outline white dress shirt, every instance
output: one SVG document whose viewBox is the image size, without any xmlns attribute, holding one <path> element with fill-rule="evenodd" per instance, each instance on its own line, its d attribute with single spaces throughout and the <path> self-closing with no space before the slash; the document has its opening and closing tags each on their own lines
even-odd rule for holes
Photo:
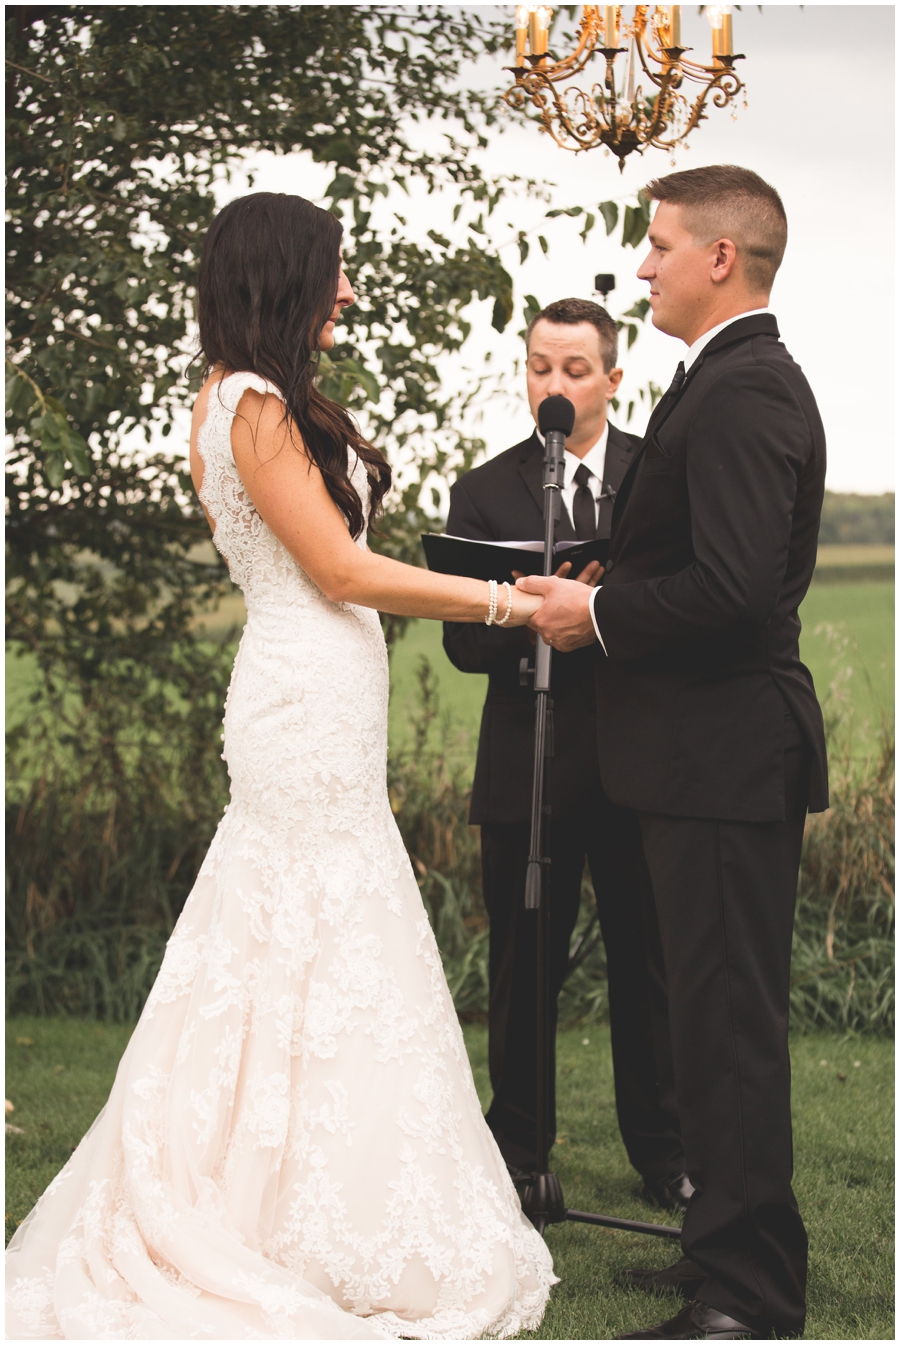
<svg viewBox="0 0 900 1345">
<path fill-rule="evenodd" d="M 688 372 L 707 344 L 719 333 L 732 323 L 746 317 L 770 313 L 768 306 L 738 314 L 724 321 L 703 334 L 689 348 L 683 358 L 685 373 Z M 589 607 L 591 619 L 597 638 L 606 654 L 606 647 L 599 629 L 595 609 L 595 597 L 591 596 Z M 595 594 L 603 584 L 594 589 Z M 571 456 L 567 453 L 566 458 Z"/>
<path fill-rule="evenodd" d="M 587 453 L 581 458 L 567 450 L 564 455 L 565 467 L 564 484 L 561 496 L 569 516 L 569 521 L 573 522 L 574 497 L 578 488 L 574 478 L 575 473 L 580 465 L 584 465 L 591 474 L 586 486 L 592 493 L 595 504 L 595 513 L 594 526 L 596 531 L 597 521 L 597 510 L 601 496 L 609 429 L 607 422 L 599 439 Z"/>
<path fill-rule="evenodd" d="M 682 359 L 686 374 L 707 344 L 720 332 L 733 322 L 746 317 L 770 313 L 768 306 L 739 314 L 724 321 L 706 332 L 691 345 Z"/>
<path fill-rule="evenodd" d="M 581 458 L 565 449 L 564 454 L 564 482 L 561 498 L 573 527 L 573 508 L 575 494 L 578 488 L 574 478 L 575 471 L 582 463 L 591 474 L 587 485 L 594 498 L 595 506 L 595 530 L 597 523 L 597 509 L 601 496 L 609 429 L 608 420 L 600 437 L 588 452 Z M 538 437 L 543 444 L 544 437 L 539 430 L 535 430 Z"/>
</svg>

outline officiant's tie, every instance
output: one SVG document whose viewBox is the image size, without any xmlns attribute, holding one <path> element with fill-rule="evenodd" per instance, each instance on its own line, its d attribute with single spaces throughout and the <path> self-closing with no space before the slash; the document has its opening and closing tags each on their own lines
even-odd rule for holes
<svg viewBox="0 0 900 1345">
<path fill-rule="evenodd" d="M 597 533 L 596 508 L 594 496 L 588 484 L 593 474 L 582 462 L 575 471 L 574 478 L 577 487 L 573 502 L 573 523 L 578 540 L 583 541 L 595 539 Z"/>
<path fill-rule="evenodd" d="M 665 395 L 669 397 L 677 395 L 683 383 L 686 376 L 685 366 L 682 360 L 678 365 L 673 378 L 672 382 Z"/>
</svg>

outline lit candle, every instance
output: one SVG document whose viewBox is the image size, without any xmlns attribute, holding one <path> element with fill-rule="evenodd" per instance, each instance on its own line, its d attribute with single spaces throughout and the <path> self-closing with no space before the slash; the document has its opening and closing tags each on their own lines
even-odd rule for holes
<svg viewBox="0 0 900 1345">
<path fill-rule="evenodd" d="M 533 48 L 535 54 L 544 55 L 547 51 L 549 30 L 553 12 L 552 6 L 536 6 L 536 44 Z"/>
<path fill-rule="evenodd" d="M 532 55 L 545 55 L 547 50 L 548 32 L 552 15 L 552 7 L 537 5 L 527 5 L 529 26 L 528 31 L 530 49 Z"/>
<path fill-rule="evenodd" d="M 733 53 L 731 5 L 708 6 L 707 13 L 712 29 L 712 51 L 714 57 L 731 57 Z"/>
<path fill-rule="evenodd" d="M 618 6 L 606 6 L 604 9 L 604 38 L 606 49 L 616 48 L 618 45 Z"/>
<path fill-rule="evenodd" d="M 516 64 L 518 68 L 524 66 L 528 21 L 528 7 L 524 5 L 516 5 L 516 24 L 515 28 L 516 50 Z"/>
</svg>

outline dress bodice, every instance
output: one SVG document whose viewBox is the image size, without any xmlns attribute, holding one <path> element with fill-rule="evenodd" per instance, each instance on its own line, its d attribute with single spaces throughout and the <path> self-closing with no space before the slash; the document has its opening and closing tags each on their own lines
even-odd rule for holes
<svg viewBox="0 0 900 1345">
<path fill-rule="evenodd" d="M 206 416 L 198 436 L 198 451 L 205 467 L 199 496 L 215 526 L 213 542 L 228 564 L 231 578 L 243 591 L 249 612 L 256 608 L 306 605 L 312 597 L 321 597 L 321 591 L 261 518 L 244 486 L 233 457 L 231 442 L 232 423 L 242 396 L 249 388 L 285 400 L 276 385 L 251 372 L 238 372 L 225 377 L 211 390 Z M 357 457 L 349 477 L 366 510 L 369 490 L 365 464 Z M 363 531 L 356 544 L 365 549 L 367 532 Z"/>
</svg>

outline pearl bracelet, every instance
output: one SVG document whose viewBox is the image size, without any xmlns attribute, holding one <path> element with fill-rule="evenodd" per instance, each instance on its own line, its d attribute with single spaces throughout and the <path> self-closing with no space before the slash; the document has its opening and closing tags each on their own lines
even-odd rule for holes
<svg viewBox="0 0 900 1345">
<path fill-rule="evenodd" d="M 488 613 L 485 619 L 485 625 L 490 626 L 495 622 L 497 614 L 497 604 L 498 587 L 497 580 L 487 580 L 489 589 L 489 604 Z"/>
<path fill-rule="evenodd" d="M 494 623 L 500 626 L 504 626 L 507 622 L 511 614 L 512 606 L 512 602 L 511 587 L 508 581 L 504 581 L 504 586 L 506 590 L 506 609 L 503 618 Z"/>
<path fill-rule="evenodd" d="M 511 587 L 508 581 L 502 581 L 506 591 L 506 610 L 502 619 L 497 620 L 498 602 L 498 580 L 488 580 L 489 592 L 489 610 L 484 622 L 488 626 L 495 624 L 499 626 L 505 625 L 511 615 L 512 605 Z"/>
</svg>

